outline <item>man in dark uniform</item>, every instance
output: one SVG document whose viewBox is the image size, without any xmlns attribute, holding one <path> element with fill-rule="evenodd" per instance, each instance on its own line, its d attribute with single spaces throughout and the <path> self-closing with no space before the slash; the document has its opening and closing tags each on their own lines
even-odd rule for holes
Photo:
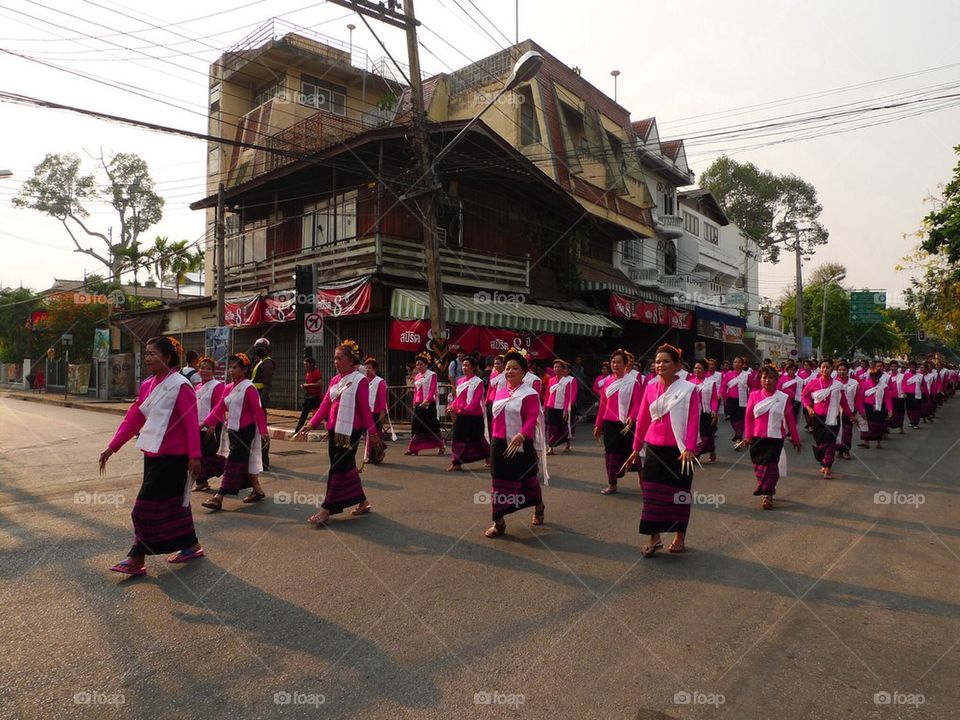
<svg viewBox="0 0 960 720">
<path fill-rule="evenodd" d="M 270 355 L 270 342 L 265 338 L 260 338 L 254 342 L 253 351 L 255 360 L 250 379 L 260 396 L 261 404 L 266 422 L 267 409 L 270 398 L 273 378 L 276 366 Z M 264 471 L 269 469 L 269 447 L 270 443 L 269 437 L 262 447 L 262 459 Z"/>
</svg>

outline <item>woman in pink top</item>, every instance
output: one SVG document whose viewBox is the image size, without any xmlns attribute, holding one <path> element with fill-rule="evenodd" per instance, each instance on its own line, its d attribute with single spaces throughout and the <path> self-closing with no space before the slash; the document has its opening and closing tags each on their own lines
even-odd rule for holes
<svg viewBox="0 0 960 720">
<path fill-rule="evenodd" d="M 348 507 L 357 506 L 351 513 L 354 517 L 371 513 L 372 507 L 365 495 L 356 461 L 357 450 L 365 432 L 369 434 L 371 445 L 378 448 L 382 442 L 376 427 L 369 403 L 369 382 L 364 372 L 359 370 L 362 354 L 357 343 L 351 340 L 344 340 L 334 351 L 335 374 L 317 412 L 301 431 L 300 436 L 314 430 L 322 423 L 326 423 L 329 462 L 326 490 L 320 510 L 307 520 L 318 527 L 327 523 L 331 515 L 339 514 Z"/>
<path fill-rule="evenodd" d="M 258 502 L 266 498 L 258 477 L 263 470 L 261 449 L 267 437 L 266 417 L 261 405 L 259 391 L 249 379 L 251 361 L 245 353 L 238 353 L 228 358 L 228 370 L 232 382 L 225 387 L 222 399 L 212 409 L 202 423 L 208 434 L 213 435 L 217 425 L 226 419 L 229 449 L 221 482 L 214 497 L 202 503 L 203 507 L 216 511 L 222 510 L 222 502 L 225 495 L 238 496 L 239 490 L 250 487 L 251 491 L 242 501 L 247 504 Z"/>
<path fill-rule="evenodd" d="M 783 373 L 778 380 L 778 385 L 777 389 L 787 394 L 791 401 L 791 411 L 794 415 L 795 419 L 798 420 L 802 409 L 802 391 L 804 383 L 804 379 L 799 376 L 796 365 L 792 361 L 788 361 L 785 365 Z"/>
<path fill-rule="evenodd" d="M 836 380 L 842 385 L 842 390 L 849 406 L 855 408 L 860 407 L 859 398 L 861 391 L 859 379 L 851 376 L 848 362 L 841 360 L 835 364 Z M 853 421 L 846 421 L 842 412 L 840 418 L 840 430 L 838 436 L 837 451 L 844 460 L 850 460 L 854 425 Z"/>
<path fill-rule="evenodd" d="M 592 386 L 593 394 L 596 401 L 599 405 L 600 391 L 603 386 L 609 379 L 611 375 L 611 370 L 609 360 L 605 360 L 601 363 L 600 374 L 595 379 Z"/>
<path fill-rule="evenodd" d="M 389 426 L 389 421 L 387 399 L 387 382 L 378 373 L 379 365 L 377 359 L 373 356 L 367 356 L 364 360 L 364 372 L 369 383 L 368 398 L 371 411 L 377 432 L 382 437 L 385 428 Z M 365 443 L 364 456 L 364 461 L 379 465 L 385 458 L 385 443 L 380 443 L 376 448 L 371 444 L 369 434 Z"/>
<path fill-rule="evenodd" d="M 545 418 L 547 438 L 547 454 L 552 455 L 554 447 L 565 444 L 565 452 L 570 452 L 574 409 L 576 405 L 578 392 L 578 384 L 576 379 L 570 372 L 570 364 L 559 358 L 554 361 L 555 377 L 549 381 L 545 413 Z"/>
<path fill-rule="evenodd" d="M 116 433 L 99 457 L 100 473 L 104 472 L 108 459 L 136 434 L 140 434 L 137 445 L 144 455 L 143 480 L 131 513 L 134 529 L 134 543 L 126 558 L 112 567 L 112 571 L 134 576 L 145 575 L 145 556 L 176 551 L 167 561 L 173 563 L 185 562 L 205 555 L 196 537 L 189 501 L 184 502 L 192 480 L 200 471 L 200 439 L 198 427 L 196 395 L 189 380 L 179 372 L 181 345 L 175 338 L 156 337 L 146 342 L 144 363 L 151 376 L 141 384 L 137 400 L 128 410 Z"/>
<path fill-rule="evenodd" d="M 223 423 L 218 423 L 212 436 L 199 429 L 201 438 L 201 469 L 195 481 L 194 491 L 206 491 L 210 489 L 209 479 L 222 476 L 225 465 L 225 458 L 220 453 L 222 431 Z M 206 418 L 212 408 L 218 404 L 223 397 L 225 385 L 214 377 L 216 363 L 213 358 L 202 356 L 197 363 L 200 382 L 195 387 L 198 409 L 198 425 Z"/>
<path fill-rule="evenodd" d="M 915 361 L 910 361 L 907 371 L 904 375 L 905 411 L 912 429 L 919 429 L 923 408 L 923 399 L 925 392 L 925 385 L 922 372 Z"/>
<path fill-rule="evenodd" d="M 605 453 L 605 468 L 608 485 L 600 492 L 605 495 L 615 494 L 618 490 L 618 479 L 624 476 L 624 465 L 631 452 L 635 419 L 640 405 L 641 388 L 636 378 L 627 372 L 627 363 L 628 353 L 621 348 L 613 352 L 610 357 L 612 377 L 604 386 L 600 396 L 600 404 L 595 423 L 594 437 L 598 439 L 602 436 Z"/>
<path fill-rule="evenodd" d="M 811 420 L 813 436 L 816 443 L 813 449 L 815 458 L 821 463 L 821 472 L 826 479 L 832 478 L 832 466 L 835 458 L 840 422 L 841 413 L 852 423 L 854 412 L 843 393 L 841 383 L 832 377 L 834 362 L 825 358 L 820 364 L 819 375 L 806 383 L 803 392 L 803 405 Z"/>
<path fill-rule="evenodd" d="M 642 550 L 643 557 L 650 557 L 662 546 L 661 533 L 675 531 L 675 537 L 668 549 L 672 553 L 684 552 L 691 507 L 692 469 L 697 441 L 700 416 L 700 395 L 694 384 L 676 377 L 680 367 L 680 350 L 665 343 L 659 347 L 654 360 L 658 381 L 649 383 L 645 389 L 637 416 L 633 450 L 627 461 L 628 468 L 637 461 L 641 448 L 645 453 L 642 477 L 643 505 L 639 533 L 651 537 Z"/>
<path fill-rule="evenodd" d="M 463 377 L 459 378 L 452 402 L 448 406 L 448 411 L 455 416 L 452 432 L 452 460 L 448 471 L 462 471 L 462 464 L 485 460 L 489 465 L 490 449 L 484 420 L 485 408 L 483 382 L 477 374 L 477 359 L 472 356 L 467 356 L 462 359 Z"/>
<path fill-rule="evenodd" d="M 700 398 L 699 441 L 696 448 L 696 453 L 698 458 L 705 453 L 709 453 L 709 463 L 716 462 L 716 450 L 715 439 L 717 427 L 717 415 L 719 407 L 719 391 L 717 387 L 719 378 L 715 381 L 707 376 L 707 364 L 705 360 L 698 360 L 694 363 L 693 374 L 688 376 L 687 380 L 697 386 Z"/>
<path fill-rule="evenodd" d="M 545 477 L 546 469 L 537 458 L 543 443 L 542 429 L 538 427 L 541 413 L 539 393 L 523 381 L 528 369 L 527 359 L 517 351 L 505 354 L 505 383 L 496 393 L 493 404 L 491 459 L 492 490 L 491 499 L 493 525 L 483 534 L 490 539 L 499 536 L 506 531 L 505 516 L 524 508 L 534 507 L 533 525 L 543 525 L 545 507 L 542 500 L 540 477 Z"/>
<path fill-rule="evenodd" d="M 889 368 L 890 379 L 888 383 L 888 387 L 891 394 L 892 410 L 892 414 L 888 426 L 890 430 L 899 428 L 900 434 L 904 434 L 905 404 L 905 376 L 901 371 L 898 361 L 890 361 Z"/>
<path fill-rule="evenodd" d="M 754 495 L 761 496 L 761 508 L 766 510 L 773 509 L 773 498 L 780 475 L 779 465 L 784 447 L 785 431 L 788 432 L 795 449 L 799 453 L 801 449 L 801 442 L 798 434 L 796 419 L 789 395 L 777 389 L 779 377 L 776 369 L 768 366 L 760 371 L 761 389 L 753 391 L 749 397 L 746 412 L 746 423 L 743 444 L 749 446 L 757 484 Z"/>
<path fill-rule="evenodd" d="M 889 383 L 882 383 L 881 378 L 882 373 L 880 369 L 875 367 L 866 375 L 857 398 L 857 413 L 866 419 L 868 430 L 860 434 L 861 442 L 858 446 L 870 449 L 870 440 L 876 440 L 876 449 L 881 449 L 881 441 L 893 412 L 893 404 L 892 400 L 893 390 Z"/>
<path fill-rule="evenodd" d="M 428 352 L 423 352 L 416 357 L 414 386 L 413 413 L 411 424 L 411 437 L 405 455 L 418 455 L 421 450 L 438 448 L 438 455 L 443 455 L 445 451 L 445 442 L 441 432 L 439 419 L 437 415 L 437 374 L 428 368 L 433 362 L 433 356 Z"/>
<path fill-rule="evenodd" d="M 743 357 L 734 357 L 733 368 L 722 376 L 721 392 L 724 399 L 724 405 L 725 413 L 730 422 L 734 434 L 732 440 L 736 444 L 743 438 L 745 411 L 750 389 L 750 375 Z"/>
</svg>

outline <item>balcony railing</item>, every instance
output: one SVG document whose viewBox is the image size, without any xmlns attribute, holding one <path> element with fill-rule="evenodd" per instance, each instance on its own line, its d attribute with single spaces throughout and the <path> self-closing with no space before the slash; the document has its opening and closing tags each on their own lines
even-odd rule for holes
<svg viewBox="0 0 960 720">
<path fill-rule="evenodd" d="M 232 292 L 243 291 L 282 290 L 292 288 L 295 266 L 312 263 L 317 265 L 317 278 L 323 283 L 352 279 L 363 275 L 372 274 L 425 282 L 426 274 L 423 245 L 413 242 L 379 236 L 371 236 L 310 250 L 302 250 L 225 268 L 225 289 Z M 504 256 L 441 246 L 440 263 L 442 282 L 446 285 L 500 290 L 504 292 L 529 294 L 530 257 Z"/>
<path fill-rule="evenodd" d="M 352 136 L 359 134 L 376 126 L 375 122 L 368 124 L 352 118 L 322 111 L 318 111 L 312 115 L 286 129 L 267 138 L 266 145 L 276 152 L 268 154 L 268 170 L 272 170 L 294 161 L 298 154 L 318 151 L 337 144 Z"/>
</svg>

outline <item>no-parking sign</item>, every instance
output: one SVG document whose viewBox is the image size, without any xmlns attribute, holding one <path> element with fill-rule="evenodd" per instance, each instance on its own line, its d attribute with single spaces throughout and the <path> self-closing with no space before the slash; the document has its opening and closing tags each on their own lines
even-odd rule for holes
<svg viewBox="0 0 960 720">
<path fill-rule="evenodd" d="M 306 347 L 323 347 L 323 333 L 324 323 L 323 316 L 318 313 L 309 313 L 304 316 L 304 343 Z"/>
</svg>

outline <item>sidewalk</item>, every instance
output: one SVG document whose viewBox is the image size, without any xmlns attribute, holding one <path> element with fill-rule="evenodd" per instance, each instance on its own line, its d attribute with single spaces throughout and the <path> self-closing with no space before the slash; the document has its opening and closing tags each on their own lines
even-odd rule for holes
<svg viewBox="0 0 960 720">
<path fill-rule="evenodd" d="M 0 391 L 5 397 L 30 402 L 37 402 L 62 407 L 119 415 L 124 415 L 133 401 L 107 401 L 81 396 L 71 396 L 64 400 L 63 395 L 11 389 Z M 272 440 L 290 440 L 301 411 L 269 408 L 268 413 L 269 422 L 268 433 Z M 409 423 L 394 423 L 394 430 L 399 440 L 409 438 L 410 428 Z M 324 434 L 317 432 L 308 434 L 307 441 L 320 441 Z"/>
</svg>

